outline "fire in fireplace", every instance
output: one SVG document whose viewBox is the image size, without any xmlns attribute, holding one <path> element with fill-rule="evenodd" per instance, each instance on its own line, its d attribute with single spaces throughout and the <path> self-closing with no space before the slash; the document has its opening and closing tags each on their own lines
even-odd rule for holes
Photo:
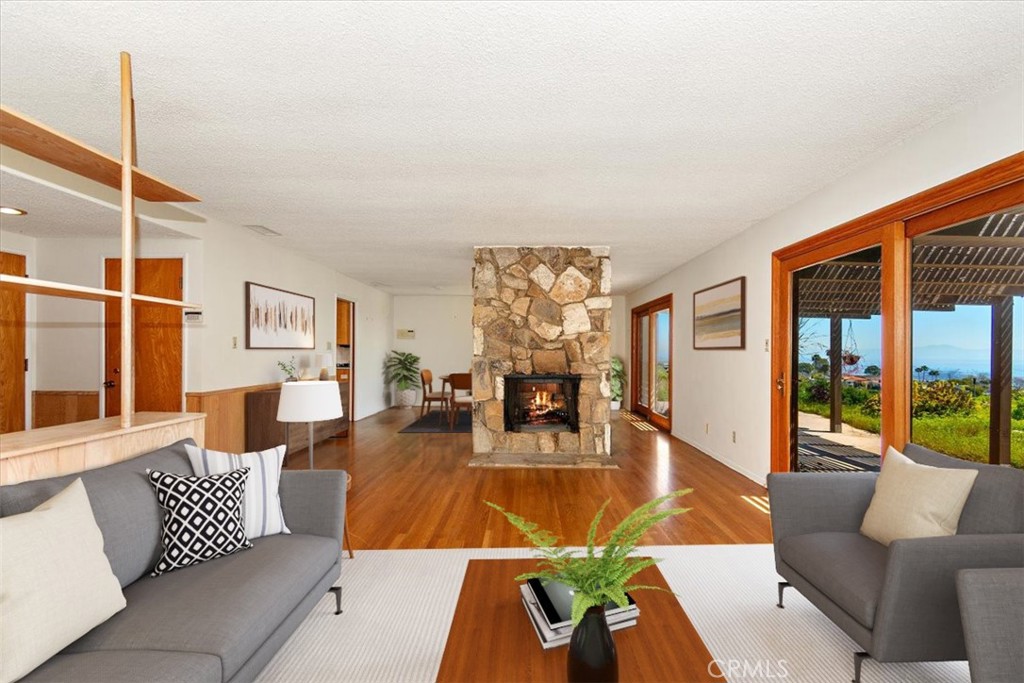
<svg viewBox="0 0 1024 683">
<path fill-rule="evenodd" d="M 504 377 L 505 432 L 550 431 L 568 431 L 576 433 L 579 429 L 578 398 L 580 375 L 560 374 L 540 374 L 534 375 L 512 374 Z"/>
</svg>

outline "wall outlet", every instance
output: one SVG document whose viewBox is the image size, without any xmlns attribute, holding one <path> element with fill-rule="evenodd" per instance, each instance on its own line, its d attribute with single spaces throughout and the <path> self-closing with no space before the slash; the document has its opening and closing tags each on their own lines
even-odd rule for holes
<svg viewBox="0 0 1024 683">
<path fill-rule="evenodd" d="M 238 337 L 233 335 L 232 340 L 232 349 L 237 349 L 238 347 Z"/>
<path fill-rule="evenodd" d="M 736 444 L 736 431 L 732 431 L 732 443 Z"/>
<path fill-rule="evenodd" d="M 765 340 L 764 347 L 765 352 L 769 352 L 770 350 L 770 339 L 766 338 Z"/>
</svg>

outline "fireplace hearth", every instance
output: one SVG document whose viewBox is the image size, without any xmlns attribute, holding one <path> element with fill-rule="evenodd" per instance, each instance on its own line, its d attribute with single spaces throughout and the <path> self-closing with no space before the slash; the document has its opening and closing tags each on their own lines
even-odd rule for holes
<svg viewBox="0 0 1024 683">
<path fill-rule="evenodd" d="M 505 432 L 579 432 L 579 422 L 578 399 L 581 376 L 572 374 L 511 374 L 504 377 Z"/>
</svg>

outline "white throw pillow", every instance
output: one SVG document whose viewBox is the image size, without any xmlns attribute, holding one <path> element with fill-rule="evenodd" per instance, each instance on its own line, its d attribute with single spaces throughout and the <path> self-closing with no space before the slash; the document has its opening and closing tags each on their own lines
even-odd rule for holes
<svg viewBox="0 0 1024 683">
<path fill-rule="evenodd" d="M 978 473 L 975 469 L 937 468 L 916 463 L 889 446 L 878 478 L 874 494 L 860 529 L 862 534 L 886 546 L 898 539 L 955 535 L 962 511 Z"/>
<path fill-rule="evenodd" d="M 126 606 L 121 587 L 103 550 L 103 536 L 95 520 L 85 487 L 77 478 L 70 486 L 29 512 L 0 518 L 0 683 L 9 683 L 23 677 L 76 640 Z"/>
<path fill-rule="evenodd" d="M 235 454 L 200 448 L 186 443 L 186 448 L 194 473 L 198 476 L 227 473 L 245 467 L 250 469 L 243 499 L 243 518 L 246 535 L 250 539 L 283 533 L 291 534 L 285 522 L 279 496 L 279 484 L 285 449 L 284 445 L 265 451 Z"/>
</svg>

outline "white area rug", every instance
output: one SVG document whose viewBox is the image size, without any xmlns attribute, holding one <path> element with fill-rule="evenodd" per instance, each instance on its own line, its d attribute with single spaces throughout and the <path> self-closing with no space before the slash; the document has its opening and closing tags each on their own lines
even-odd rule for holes
<svg viewBox="0 0 1024 683">
<path fill-rule="evenodd" d="M 261 674 L 259 683 L 294 682 L 432 681 L 437 675 L 468 559 L 530 557 L 530 549 L 494 549 L 357 551 L 355 559 L 342 562 L 343 615 L 333 615 L 333 596 L 326 596 Z M 786 591 L 786 609 L 775 607 L 777 578 L 770 545 L 722 545 L 714 546 L 649 546 L 642 553 L 665 559 L 659 567 L 716 660 L 733 671 L 729 681 L 783 681 L 797 683 L 844 683 L 852 678 L 852 653 L 860 648 L 792 588 Z M 965 683 L 970 680 L 966 662 L 883 664 L 868 660 L 863 667 L 863 683 Z M 512 584 L 494 590 L 516 590 Z"/>
</svg>

